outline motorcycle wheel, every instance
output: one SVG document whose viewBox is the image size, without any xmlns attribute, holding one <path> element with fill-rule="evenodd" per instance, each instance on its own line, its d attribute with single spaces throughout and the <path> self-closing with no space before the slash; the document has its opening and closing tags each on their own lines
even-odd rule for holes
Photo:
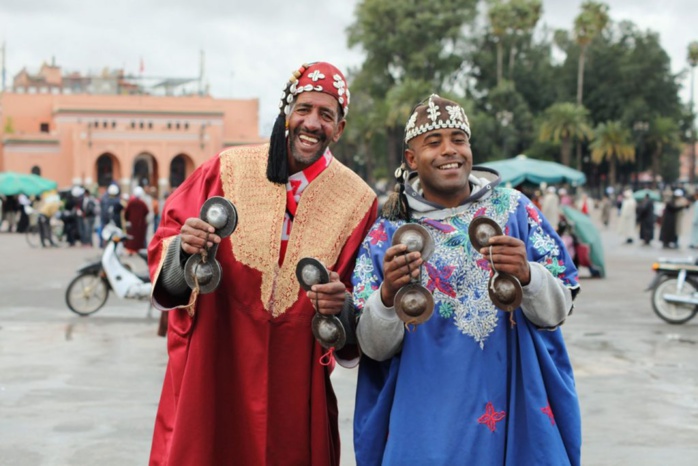
<svg viewBox="0 0 698 466">
<path fill-rule="evenodd" d="M 81 316 L 87 316 L 96 312 L 106 303 L 109 291 L 109 286 L 105 279 L 97 273 L 91 272 L 85 272 L 75 277 L 70 283 L 67 288 L 65 296 L 66 303 L 70 310 Z"/>
<path fill-rule="evenodd" d="M 659 283 L 652 292 L 652 304 L 654 312 L 662 319 L 671 324 L 682 324 L 692 319 L 698 312 L 698 306 L 687 304 L 678 304 L 666 302 L 663 298 L 663 294 L 676 294 L 689 297 L 698 291 L 698 285 L 692 281 L 686 280 L 681 291 L 677 290 L 678 278 L 669 278 Z"/>
</svg>

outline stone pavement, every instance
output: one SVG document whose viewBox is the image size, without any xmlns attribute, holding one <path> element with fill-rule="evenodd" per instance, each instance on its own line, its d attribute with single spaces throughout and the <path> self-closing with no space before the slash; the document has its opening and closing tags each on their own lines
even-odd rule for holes
<svg viewBox="0 0 698 466">
<path fill-rule="evenodd" d="M 166 363 L 165 340 L 156 336 L 157 314 L 149 315 L 147 303 L 121 300 L 112 295 L 104 308 L 86 319 L 70 312 L 64 302 L 64 290 L 79 266 L 99 252 L 87 249 L 30 249 L 21 235 L 0 234 L 0 255 L 3 259 L 0 293 L 0 466 L 131 465 L 147 464 L 155 413 Z M 646 466 L 668 464 L 686 466 L 698 464 L 698 318 L 681 326 L 669 326 L 653 314 L 649 293 L 642 291 L 652 278 L 651 262 L 659 256 L 688 256 L 690 250 L 663 251 L 657 246 L 624 245 L 611 229 L 602 231 L 608 275 L 605 279 L 582 279 L 582 289 L 573 314 L 563 328 L 576 375 L 583 418 L 583 465 L 622 465 Z M 356 371 L 339 369 L 332 375 L 340 406 L 343 465 L 353 465 L 351 429 Z"/>
</svg>

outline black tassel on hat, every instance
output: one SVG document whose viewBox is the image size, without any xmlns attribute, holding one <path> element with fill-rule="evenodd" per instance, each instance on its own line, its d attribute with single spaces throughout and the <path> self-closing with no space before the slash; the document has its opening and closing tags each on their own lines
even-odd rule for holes
<svg viewBox="0 0 698 466">
<path fill-rule="evenodd" d="M 282 112 L 278 116 L 274 124 L 270 140 L 267 170 L 267 177 L 269 181 L 281 184 L 286 184 L 289 176 L 286 133 L 286 115 Z"/>
<path fill-rule="evenodd" d="M 405 184 L 409 173 L 403 161 L 395 172 L 396 183 L 393 191 L 389 196 L 382 209 L 382 216 L 389 220 L 393 221 L 402 220 L 409 221 L 410 218 L 407 200 L 405 193 Z"/>
</svg>

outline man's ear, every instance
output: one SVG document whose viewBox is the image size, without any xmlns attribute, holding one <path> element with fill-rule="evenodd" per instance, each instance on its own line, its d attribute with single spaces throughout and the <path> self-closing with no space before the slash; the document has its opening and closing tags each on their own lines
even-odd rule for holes
<svg viewBox="0 0 698 466">
<path fill-rule="evenodd" d="M 416 170 L 417 166 L 416 161 L 416 155 L 414 151 L 408 147 L 407 147 L 404 152 L 404 157 L 407 163 L 408 167 L 412 170 Z"/>
<path fill-rule="evenodd" d="M 347 120 L 343 119 L 337 124 L 337 129 L 334 136 L 332 138 L 333 143 L 337 143 L 341 137 L 343 133 L 345 127 L 346 121 Z"/>
</svg>

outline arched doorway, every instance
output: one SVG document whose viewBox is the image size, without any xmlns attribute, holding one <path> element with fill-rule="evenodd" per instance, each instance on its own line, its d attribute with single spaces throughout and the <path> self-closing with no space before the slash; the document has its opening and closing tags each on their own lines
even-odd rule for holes
<svg viewBox="0 0 698 466">
<path fill-rule="evenodd" d="M 120 168 L 118 159 L 112 153 L 104 153 L 97 158 L 95 166 L 96 168 L 96 178 L 99 187 L 107 187 L 113 182 L 117 181 L 120 175 Z"/>
<path fill-rule="evenodd" d="M 170 164 L 170 175 L 169 180 L 171 189 L 174 189 L 183 183 L 186 178 L 194 169 L 194 164 L 192 159 L 187 154 L 179 154 L 173 158 Z"/>
<path fill-rule="evenodd" d="M 131 178 L 131 186 L 157 186 L 158 172 L 157 162 L 153 155 L 146 153 L 141 153 L 134 159 L 133 170 Z"/>
<path fill-rule="evenodd" d="M 36 175 L 41 176 L 41 169 L 39 166 L 35 165 L 31 167 L 30 173 Z"/>
</svg>

